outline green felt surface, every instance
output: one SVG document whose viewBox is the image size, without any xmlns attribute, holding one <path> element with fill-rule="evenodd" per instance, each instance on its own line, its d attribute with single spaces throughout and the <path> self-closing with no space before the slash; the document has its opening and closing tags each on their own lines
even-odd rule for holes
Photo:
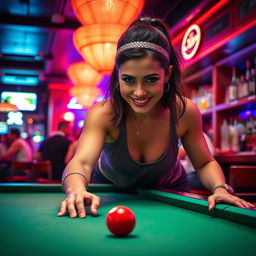
<svg viewBox="0 0 256 256">
<path fill-rule="evenodd" d="M 155 255 L 159 256 L 170 255 L 214 255 L 255 255 L 256 229 L 203 213 L 187 209 L 152 199 L 145 195 L 141 195 L 111 192 L 112 187 L 105 187 L 106 192 L 93 192 L 101 197 L 101 205 L 98 218 L 89 215 L 84 219 L 72 219 L 67 216 L 63 217 L 57 217 L 58 208 L 60 203 L 64 198 L 64 193 L 49 192 L 52 188 L 47 187 L 48 192 L 38 192 L 0 193 L 0 219 L 1 235 L 0 256 L 41 255 L 76 255 L 83 256 L 114 255 L 118 256 Z M 137 221 L 134 231 L 127 238 L 115 238 L 108 230 L 105 224 L 105 220 L 108 210 L 119 205 L 127 206 L 132 209 L 136 215 Z M 98 190 L 94 186 L 92 190 Z M 103 191 L 103 187 L 97 188 Z M 175 200 L 179 200 L 179 196 Z"/>
<path fill-rule="evenodd" d="M 146 197 L 180 207 L 194 211 L 195 211 L 210 215 L 214 217 L 218 217 L 224 219 L 256 228 L 256 211 L 252 210 L 244 209 L 224 204 L 217 204 L 213 210 L 211 211 L 208 210 L 208 202 L 203 200 L 179 195 L 155 190 L 143 190 L 139 189 L 138 192 L 141 195 Z"/>
</svg>

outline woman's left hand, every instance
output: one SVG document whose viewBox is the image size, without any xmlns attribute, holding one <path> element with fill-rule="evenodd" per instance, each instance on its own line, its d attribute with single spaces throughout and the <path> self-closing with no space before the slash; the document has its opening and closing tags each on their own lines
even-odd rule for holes
<svg viewBox="0 0 256 256">
<path fill-rule="evenodd" d="M 217 189 L 214 194 L 208 197 L 208 206 L 209 210 L 212 210 L 215 206 L 216 204 L 221 203 L 225 203 L 230 204 L 241 208 L 250 209 L 251 209 L 255 206 L 250 203 L 240 198 L 229 193 L 227 190 L 223 189 Z"/>
</svg>

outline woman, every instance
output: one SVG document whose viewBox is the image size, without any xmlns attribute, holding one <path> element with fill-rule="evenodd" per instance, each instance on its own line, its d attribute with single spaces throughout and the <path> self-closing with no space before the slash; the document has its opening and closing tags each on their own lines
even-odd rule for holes
<svg viewBox="0 0 256 256">
<path fill-rule="evenodd" d="M 177 159 L 178 145 L 177 141 L 179 137 L 195 168 L 204 186 L 213 191 L 213 195 L 209 197 L 209 210 L 213 209 L 216 203 L 221 202 L 233 204 L 243 208 L 250 208 L 251 204 L 229 193 L 225 184 L 225 179 L 221 169 L 208 150 L 202 131 L 202 120 L 197 106 L 190 100 L 182 96 L 180 89 L 180 73 L 178 61 L 168 35 L 166 26 L 160 20 L 147 18 L 140 18 L 131 24 L 125 33 L 121 36 L 117 47 L 116 64 L 109 82 L 109 89 L 110 99 L 95 105 L 88 111 L 83 130 L 78 145 L 76 153 L 65 169 L 63 176 L 63 187 L 67 195 L 66 199 L 62 203 L 58 216 L 63 216 L 68 210 L 70 217 L 86 217 L 85 206 L 90 205 L 91 212 L 96 215 L 100 204 L 100 197 L 86 191 L 89 180 L 95 183 L 112 183 L 123 189 L 166 187 L 181 191 L 189 191 L 188 181 L 184 170 Z"/>
</svg>

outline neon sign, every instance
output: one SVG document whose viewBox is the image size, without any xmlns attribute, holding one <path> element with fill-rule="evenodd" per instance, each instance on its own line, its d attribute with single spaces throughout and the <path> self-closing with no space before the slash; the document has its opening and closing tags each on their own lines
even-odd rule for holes
<svg viewBox="0 0 256 256">
<path fill-rule="evenodd" d="M 181 49 L 183 58 L 187 60 L 191 59 L 196 53 L 199 47 L 201 39 L 201 31 L 199 26 L 195 24 L 193 24 L 193 25 L 189 27 L 185 34 L 183 38 L 182 43 Z"/>
</svg>

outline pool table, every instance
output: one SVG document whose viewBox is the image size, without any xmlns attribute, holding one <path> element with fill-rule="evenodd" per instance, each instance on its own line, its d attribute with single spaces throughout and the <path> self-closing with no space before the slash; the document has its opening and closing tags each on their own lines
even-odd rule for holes
<svg viewBox="0 0 256 256">
<path fill-rule="evenodd" d="M 28 256 L 32 255 L 39 256 L 53 255 L 68 256 L 97 256 L 101 255 L 108 256 L 166 256 L 203 256 L 240 255 L 246 256 L 255 255 L 256 243 L 256 211 L 252 210 L 242 209 L 228 205 L 220 204 L 212 211 L 208 212 L 207 201 L 181 195 L 158 190 L 146 190 L 140 189 L 135 193 L 129 193 L 119 190 L 111 185 L 89 185 L 89 191 L 101 197 L 101 204 L 97 218 L 90 215 L 83 219 L 77 218 L 72 219 L 68 216 L 57 217 L 60 202 L 65 198 L 60 185 L 10 184 L 0 184 L 0 256 Z M 106 215 L 111 208 L 119 205 L 128 206 L 136 215 L 136 227 L 129 236 L 122 238 L 114 237 L 107 228 L 105 223 Z"/>
</svg>

